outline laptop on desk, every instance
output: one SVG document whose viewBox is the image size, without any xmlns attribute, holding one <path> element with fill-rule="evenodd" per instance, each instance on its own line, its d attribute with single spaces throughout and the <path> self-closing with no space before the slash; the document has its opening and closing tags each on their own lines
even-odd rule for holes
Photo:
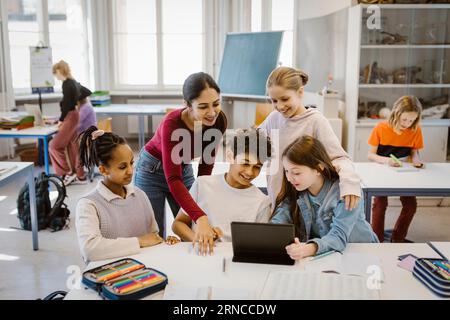
<svg viewBox="0 0 450 320">
<path fill-rule="evenodd" d="M 290 258 L 286 251 L 285 247 L 294 242 L 295 233 L 293 224 L 280 224 L 258 223 L 236 222 L 232 222 L 231 227 L 233 254 L 233 262 L 260 263 L 271 264 L 292 265 L 296 262 Z"/>
</svg>

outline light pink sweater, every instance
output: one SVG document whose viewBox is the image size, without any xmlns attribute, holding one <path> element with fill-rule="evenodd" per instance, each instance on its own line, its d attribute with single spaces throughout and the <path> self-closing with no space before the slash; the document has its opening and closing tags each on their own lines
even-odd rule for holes
<svg viewBox="0 0 450 320">
<path fill-rule="evenodd" d="M 343 149 L 328 120 L 316 109 L 310 108 L 304 114 L 287 119 L 282 116 L 282 114 L 275 110 L 270 114 L 260 126 L 271 137 L 274 151 L 269 170 L 268 179 L 268 193 L 274 205 L 277 196 L 280 191 L 284 173 L 280 157 L 286 147 L 297 138 L 303 135 L 309 135 L 321 141 L 325 148 L 340 176 L 340 196 L 351 195 L 361 196 L 360 178 L 355 171 L 353 163 L 349 156 Z"/>
</svg>

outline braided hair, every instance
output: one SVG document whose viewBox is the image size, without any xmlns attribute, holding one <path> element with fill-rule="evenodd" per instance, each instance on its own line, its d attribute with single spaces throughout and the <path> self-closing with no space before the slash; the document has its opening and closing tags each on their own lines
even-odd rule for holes
<svg viewBox="0 0 450 320">
<path fill-rule="evenodd" d="M 96 126 L 91 126 L 80 135 L 80 147 L 79 145 L 80 161 L 81 165 L 87 167 L 89 174 L 90 174 L 94 167 L 102 165 L 107 166 L 109 161 L 112 159 L 112 154 L 115 148 L 119 145 L 126 144 L 126 140 L 123 138 L 113 133 L 107 132 L 94 139 L 92 134 L 99 130 Z"/>
</svg>

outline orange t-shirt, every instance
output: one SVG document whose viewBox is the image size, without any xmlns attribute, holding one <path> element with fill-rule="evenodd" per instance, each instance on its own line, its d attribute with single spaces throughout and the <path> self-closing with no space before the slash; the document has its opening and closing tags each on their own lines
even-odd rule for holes
<svg viewBox="0 0 450 320">
<path fill-rule="evenodd" d="M 389 157 L 391 153 L 398 158 L 402 158 L 410 156 L 413 149 L 423 149 L 423 138 L 421 129 L 419 126 L 415 131 L 409 128 L 402 131 L 401 134 L 397 134 L 389 124 L 388 122 L 381 122 L 376 125 L 369 138 L 368 143 L 372 146 L 378 146 L 377 155 Z"/>
</svg>

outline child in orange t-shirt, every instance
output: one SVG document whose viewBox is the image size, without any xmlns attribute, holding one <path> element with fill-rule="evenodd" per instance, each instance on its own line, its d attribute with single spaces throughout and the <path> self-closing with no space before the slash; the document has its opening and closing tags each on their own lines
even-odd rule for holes
<svg viewBox="0 0 450 320">
<path fill-rule="evenodd" d="M 377 125 L 372 132 L 368 142 L 371 147 L 368 155 L 368 159 L 375 162 L 392 166 L 399 166 L 399 164 L 389 156 L 392 155 L 399 159 L 409 161 L 416 167 L 422 168 L 424 164 L 420 159 L 418 150 L 423 148 L 423 138 L 421 129 L 419 123 L 421 118 L 422 108 L 421 104 L 415 96 L 403 96 L 395 102 L 388 122 L 382 122 Z M 402 203 L 402 210 L 392 233 L 391 242 L 404 242 L 410 224 L 416 211 L 417 206 L 416 197 L 412 196 L 402 196 L 400 199 Z M 375 197 L 372 212 L 372 228 L 379 238 L 380 242 L 384 242 L 384 226 L 385 214 L 388 203 L 387 196 Z"/>
</svg>

